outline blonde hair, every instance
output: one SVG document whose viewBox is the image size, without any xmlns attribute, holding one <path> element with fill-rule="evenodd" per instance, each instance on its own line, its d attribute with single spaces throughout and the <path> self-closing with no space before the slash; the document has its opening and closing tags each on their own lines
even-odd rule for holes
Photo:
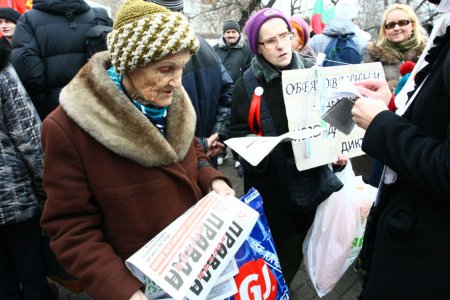
<svg viewBox="0 0 450 300">
<path fill-rule="evenodd" d="M 400 4 L 396 3 L 388 6 L 385 10 L 383 14 L 379 32 L 379 44 L 383 44 L 387 41 L 386 34 L 386 29 L 385 27 L 387 18 L 390 13 L 395 10 L 400 10 L 407 14 L 408 18 L 412 22 L 413 30 L 413 35 L 415 35 L 418 45 L 427 42 L 427 38 L 424 34 L 426 31 L 422 26 L 417 16 L 412 7 L 406 4 Z"/>
</svg>

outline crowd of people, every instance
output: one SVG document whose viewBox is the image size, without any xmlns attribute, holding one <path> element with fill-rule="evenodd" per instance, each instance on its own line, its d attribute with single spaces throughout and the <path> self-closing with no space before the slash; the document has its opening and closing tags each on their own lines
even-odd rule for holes
<svg viewBox="0 0 450 300">
<path fill-rule="evenodd" d="M 377 39 L 358 27 L 359 6 L 356 0 L 337 1 L 334 17 L 320 34 L 313 34 L 306 18 L 298 14 L 289 16 L 274 8 L 264 8 L 254 12 L 244 24 L 230 18 L 224 22 L 219 42 L 213 46 L 195 32 L 183 12 L 183 0 L 125 0 L 111 20 L 112 29 L 106 38 L 106 50 L 88 58 L 85 40 L 86 33 L 95 23 L 96 13 L 82 0 L 34 0 L 32 8 L 22 14 L 11 8 L 0 8 L 0 129 L 1 150 L 0 163 L 0 299 L 57 299 L 47 281 L 47 271 L 42 250 L 49 245 L 61 268 L 94 299 L 146 299 L 142 284 L 125 266 L 124 261 L 212 190 L 223 195 L 237 196 L 228 178 L 219 170 L 227 152 L 224 141 L 231 137 L 278 136 L 289 131 L 288 114 L 283 100 L 282 71 L 315 67 L 317 55 L 325 50 L 332 40 L 342 36 L 352 39 L 359 63 L 381 62 L 385 79 L 359 81 L 354 85 L 365 98 L 357 99 L 352 109 L 353 121 L 365 131 L 362 146 L 365 155 L 351 159 L 354 172 L 379 190 L 369 216 L 358 267 L 364 274 L 361 299 L 450 299 L 450 239 L 446 238 L 450 223 L 450 0 L 430 0 L 443 15 L 428 33 L 411 6 L 404 4 L 390 4 L 383 13 Z M 303 171 L 297 169 L 291 143 L 281 143 L 257 165 L 253 166 L 233 152 L 234 164 L 243 180 L 244 193 L 253 187 L 260 193 L 284 278 L 289 288 L 303 260 L 302 244 L 313 221 L 317 207 L 343 185 L 336 174 L 347 166 L 348 158 L 336 152 L 334 162 Z M 264 95 L 254 98 L 255 86 L 263 87 Z"/>
</svg>

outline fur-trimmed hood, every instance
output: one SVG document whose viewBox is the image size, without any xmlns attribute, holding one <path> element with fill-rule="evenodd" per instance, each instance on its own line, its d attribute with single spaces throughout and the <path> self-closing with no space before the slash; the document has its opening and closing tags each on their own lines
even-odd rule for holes
<svg viewBox="0 0 450 300">
<path fill-rule="evenodd" d="M 171 164 L 184 158 L 192 142 L 195 128 L 196 118 L 195 112 L 184 88 L 175 91 L 172 102 L 168 109 L 166 131 L 166 137 L 162 136 L 160 132 L 135 106 L 130 100 L 115 84 L 108 75 L 107 70 L 111 65 L 107 52 L 97 54 L 85 65 L 71 82 L 61 91 L 60 104 L 69 117 L 93 138 L 110 150 L 122 156 L 132 160 L 146 167 L 153 167 Z"/>
<path fill-rule="evenodd" d="M 424 43 L 420 44 L 419 46 L 408 51 L 404 56 L 402 60 L 396 56 L 393 52 L 386 48 L 380 46 L 375 42 L 368 42 L 368 62 L 378 61 L 382 63 L 382 64 L 393 65 L 402 63 L 404 61 L 411 61 L 416 62 L 419 58 L 425 47 Z"/>
</svg>

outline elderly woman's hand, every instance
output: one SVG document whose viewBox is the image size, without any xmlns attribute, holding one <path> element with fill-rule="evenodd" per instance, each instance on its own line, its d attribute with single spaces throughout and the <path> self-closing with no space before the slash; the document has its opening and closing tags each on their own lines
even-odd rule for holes
<svg viewBox="0 0 450 300">
<path fill-rule="evenodd" d="M 211 184 L 211 190 L 215 191 L 217 193 L 222 195 L 226 195 L 235 196 L 235 191 L 222 179 L 214 179 Z"/>
</svg>

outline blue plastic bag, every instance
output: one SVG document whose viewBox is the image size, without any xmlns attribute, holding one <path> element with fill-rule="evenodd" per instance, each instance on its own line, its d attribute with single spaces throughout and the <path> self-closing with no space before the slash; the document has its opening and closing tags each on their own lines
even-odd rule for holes
<svg viewBox="0 0 450 300">
<path fill-rule="evenodd" d="M 254 209 L 259 212 L 259 218 L 250 235 L 238 251 L 235 256 L 236 261 L 239 268 L 239 272 L 235 277 L 235 282 L 239 292 L 228 300 L 252 299 L 257 300 L 261 299 L 268 300 L 289 299 L 289 291 L 284 279 L 279 262 L 274 243 L 263 209 L 263 200 L 259 193 L 256 189 L 252 188 L 240 199 Z"/>
</svg>

